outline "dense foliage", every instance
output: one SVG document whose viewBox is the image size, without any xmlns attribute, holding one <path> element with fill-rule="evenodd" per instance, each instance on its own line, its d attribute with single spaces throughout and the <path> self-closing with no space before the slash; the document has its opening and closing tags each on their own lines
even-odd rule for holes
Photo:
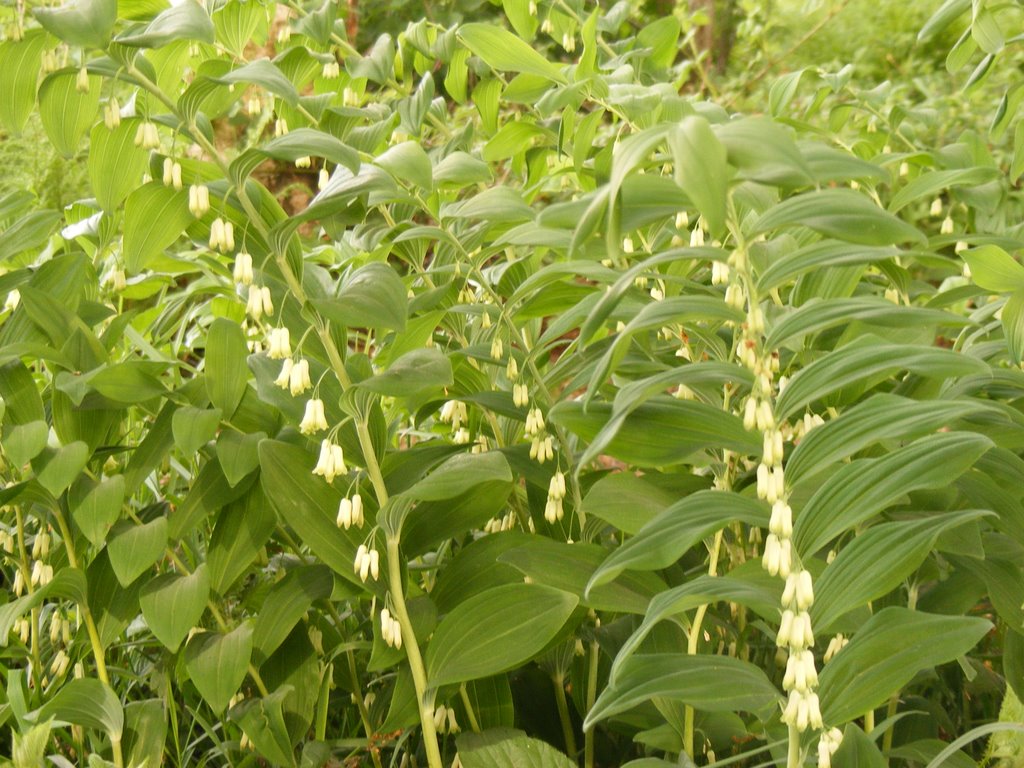
<svg viewBox="0 0 1024 768">
<path fill-rule="evenodd" d="M 2 422 L 0 545 L 8 599 L 0 608 L 3 746 L 13 766 L 381 765 L 480 768 L 709 765 L 940 766 L 1019 764 L 1024 658 L 1024 278 L 1018 180 L 1024 168 L 1023 92 L 1005 30 L 1021 27 L 1016 7 L 948 0 L 920 33 L 953 73 L 974 70 L 960 95 L 945 72 L 875 84 L 848 67 L 797 67 L 777 77 L 757 3 L 735 3 L 736 44 L 760 64 L 746 76 L 719 72 L 701 37 L 707 14 L 561 0 L 447 7 L 361 49 L 349 42 L 338 2 L 78 0 L 62 7 L 14 8 L 0 50 L 0 122 L 58 167 L 86 169 L 55 190 L 40 172 L 11 177 L 0 203 L 0 407 Z"/>
</svg>

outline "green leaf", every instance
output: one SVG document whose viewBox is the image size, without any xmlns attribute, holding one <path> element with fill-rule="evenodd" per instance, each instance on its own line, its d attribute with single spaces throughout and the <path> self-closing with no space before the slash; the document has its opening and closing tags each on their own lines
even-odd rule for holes
<svg viewBox="0 0 1024 768">
<path fill-rule="evenodd" d="M 597 544 L 565 543 L 534 536 L 530 542 L 505 551 L 498 558 L 499 562 L 510 564 L 533 582 L 575 594 L 581 599 L 581 605 L 595 610 L 643 614 L 652 598 L 667 587 L 664 582 L 652 573 L 631 573 L 622 575 L 613 582 L 595 587 L 587 592 L 587 583 L 607 555 L 606 550 Z"/>
<path fill-rule="evenodd" d="M 40 30 L 29 30 L 21 41 L 7 40 L 0 43 L 0 91 L 5 95 L 0 101 L 0 121 L 11 133 L 20 134 L 29 118 L 35 105 L 39 70 L 43 51 L 46 46 L 46 34 Z"/>
<path fill-rule="evenodd" d="M 796 225 L 807 227 L 827 237 L 865 245 L 883 245 L 911 241 L 919 242 L 924 240 L 923 235 L 915 228 L 880 208 L 866 196 L 852 190 L 840 189 L 829 189 L 804 193 L 786 200 L 772 208 L 758 219 L 753 228 L 755 233 L 768 232 Z"/>
<path fill-rule="evenodd" d="M 1004 38 L 1000 23 L 995 14 L 985 2 L 975 2 L 971 30 L 971 35 L 980 48 L 987 54 L 996 54 L 1004 47 Z"/>
<path fill-rule="evenodd" d="M 89 92 L 83 93 L 77 89 L 78 72 L 74 70 L 62 70 L 48 75 L 40 86 L 38 96 L 40 117 L 47 136 L 56 149 L 68 159 L 77 152 L 82 137 L 92 124 L 98 111 L 102 79 L 96 76 L 89 76 Z"/>
<path fill-rule="evenodd" d="M 736 521 L 759 527 L 765 527 L 770 513 L 764 503 L 730 492 L 707 490 L 697 492 L 666 508 L 611 554 L 594 574 L 588 585 L 588 590 L 611 581 L 626 569 L 643 570 L 660 570 L 673 564 L 687 551 L 702 539 Z"/>
<path fill-rule="evenodd" d="M 901 370 L 906 370 L 924 377 L 946 378 L 976 374 L 988 375 L 989 367 L 981 361 L 953 351 L 940 348 L 879 342 L 869 344 L 865 341 L 852 344 L 829 353 L 797 372 L 786 386 L 776 403 L 776 417 L 781 420 L 788 418 L 809 404 L 848 386 L 888 376 Z"/>
<path fill-rule="evenodd" d="M 949 661 L 968 652 L 993 626 L 984 619 L 959 616 L 954 617 L 933 615 L 898 607 L 887 607 L 873 615 L 820 673 L 819 693 L 823 718 L 830 724 L 842 724 L 885 703 L 891 696 L 897 694 L 919 672 Z"/>
<path fill-rule="evenodd" d="M 999 176 L 999 172 L 996 168 L 980 167 L 933 171 L 920 175 L 909 182 L 893 196 L 889 204 L 889 212 L 896 213 L 913 201 L 933 197 L 939 192 L 945 189 L 958 186 L 974 186 L 988 182 Z"/>
<path fill-rule="evenodd" d="M 547 743 L 538 739 L 528 737 L 525 733 L 507 728 L 500 728 L 485 731 L 479 734 L 469 733 L 458 736 L 457 743 L 459 759 L 464 768 L 573 768 L 576 763 Z"/>
<path fill-rule="evenodd" d="M 102 122 L 93 127 L 90 137 L 90 149 L 87 162 L 91 187 L 98 201 L 107 213 L 112 213 L 141 182 L 142 176 L 148 168 L 148 152 L 135 145 L 134 137 L 140 123 L 138 119 L 124 118 L 117 127 L 110 131 Z"/>
<path fill-rule="evenodd" d="M 420 144 L 416 142 L 408 141 L 393 146 L 375 159 L 375 163 L 386 170 L 399 181 L 409 181 L 424 190 L 429 192 L 433 186 L 432 164 L 429 158 Z"/>
<path fill-rule="evenodd" d="M 457 151 L 448 155 L 433 168 L 433 179 L 436 184 L 442 187 L 462 188 L 468 185 L 491 181 L 492 176 L 489 166 L 480 160 L 462 151 Z"/>
<path fill-rule="evenodd" d="M 259 3 L 247 2 L 243 0 L 230 0 L 213 13 L 213 20 L 216 30 L 217 41 L 221 43 L 238 59 L 244 59 L 246 46 L 253 42 L 262 45 L 265 40 L 267 31 L 267 9 Z"/>
<path fill-rule="evenodd" d="M 286 684 L 265 697 L 256 699 L 250 698 L 230 710 L 231 719 L 237 721 L 246 735 L 250 738 L 260 755 L 265 757 L 275 765 L 286 766 L 296 766 L 292 741 L 289 735 L 284 716 L 283 707 L 285 700 L 293 694 L 295 688 Z"/>
<path fill-rule="evenodd" d="M 909 492 L 920 489 L 945 487 L 970 468 L 994 444 L 986 437 L 979 434 L 960 432 L 946 432 L 923 437 L 878 459 L 862 459 L 844 466 L 825 481 L 798 514 L 794 529 L 794 542 L 799 552 L 807 554 L 816 552 L 841 533 L 867 520 Z"/>
<path fill-rule="evenodd" d="M 202 6 L 197 3 L 184 2 L 163 11 L 143 28 L 127 32 L 118 36 L 116 42 L 128 46 L 146 48 L 160 48 L 176 40 L 186 40 L 211 44 L 215 43 L 215 27 L 210 17 Z"/>
<path fill-rule="evenodd" d="M 175 411 L 172 423 L 172 430 L 177 448 L 186 456 L 191 456 L 197 453 L 214 437 L 219 426 L 222 414 L 219 408 L 208 409 L 184 406 Z"/>
<path fill-rule="evenodd" d="M 725 448 L 746 454 L 760 455 L 761 446 L 752 433 L 745 431 L 739 418 L 721 409 L 700 402 L 661 397 L 649 401 L 632 411 L 623 421 L 615 436 L 602 448 L 602 452 L 631 464 L 647 467 L 664 467 L 685 462 L 696 453 L 712 447 Z M 588 442 L 595 440 L 610 418 L 613 405 L 605 403 L 591 403 L 587 408 L 581 402 L 568 401 L 557 404 L 549 413 L 550 419 Z"/>
<path fill-rule="evenodd" d="M 760 615 L 774 619 L 777 615 L 781 592 L 772 584 L 769 588 L 757 581 L 742 578 L 738 569 L 723 577 L 706 575 L 700 576 L 686 583 L 661 592 L 651 600 L 642 623 L 620 648 L 613 662 L 610 678 L 616 681 L 621 667 L 637 650 L 659 622 L 708 604 L 726 602 L 751 608 Z"/>
<path fill-rule="evenodd" d="M 91 453 L 86 443 L 77 441 L 57 450 L 37 472 L 37 479 L 41 485 L 55 497 L 59 496 L 78 476 L 85 466 Z"/>
<path fill-rule="evenodd" d="M 321 478 L 311 475 L 316 459 L 300 448 L 278 441 L 264 440 L 259 447 L 261 473 L 260 478 L 263 489 L 280 516 L 319 559 L 348 581 L 363 587 L 353 569 L 355 552 L 365 539 L 365 532 L 355 528 L 348 531 L 338 528 L 336 520 L 341 494 Z"/>
<path fill-rule="evenodd" d="M 72 601 L 81 605 L 86 604 L 86 577 L 81 570 L 69 567 L 63 567 L 55 573 L 53 580 L 33 592 L 0 605 L 0 647 L 6 646 L 13 626 L 20 617 L 42 604 L 46 598 L 58 598 Z"/>
<path fill-rule="evenodd" d="M 431 686 L 438 686 L 490 676 L 512 669 L 537 655 L 555 636 L 575 609 L 578 601 L 574 595 L 537 584 L 512 584 L 493 588 L 467 599 L 444 617 L 435 630 L 426 653 L 427 678 Z"/>
<path fill-rule="evenodd" d="M 879 297 L 855 297 L 846 299 L 836 298 L 825 300 L 812 299 L 793 311 L 787 314 L 772 327 L 765 342 L 767 348 L 776 349 L 801 340 L 807 335 L 859 320 L 867 323 L 889 327 L 906 327 L 910 325 L 931 326 L 965 326 L 969 321 L 952 313 L 923 307 L 900 306 Z"/>
<path fill-rule="evenodd" d="M 160 516 L 148 523 L 139 526 L 129 521 L 123 521 L 112 530 L 107 549 L 111 565 L 121 585 L 127 587 L 133 583 L 137 577 L 150 568 L 163 556 L 168 540 L 168 526 L 166 517 Z"/>
<path fill-rule="evenodd" d="M 497 728 L 510 727 L 514 724 L 515 715 L 513 698 L 507 675 L 499 675 L 478 680 L 470 681 L 466 684 L 466 692 L 481 728 L 485 730 Z"/>
<path fill-rule="evenodd" d="M 989 513 L 973 510 L 968 510 L 929 517 L 922 520 L 885 523 L 870 528 L 841 549 L 838 555 L 815 581 L 815 601 L 810 611 L 815 631 L 825 634 L 837 620 L 849 611 L 887 594 L 901 584 L 925 559 L 932 550 L 938 538 L 946 531 Z"/>
<path fill-rule="evenodd" d="M 117 0 L 76 0 L 58 8 L 33 8 L 33 15 L 43 28 L 70 46 L 102 49 L 106 47 L 117 19 Z"/>
<path fill-rule="evenodd" d="M 1018 290 L 1008 297 L 1002 309 L 1001 320 L 1009 354 L 1013 363 L 1019 365 L 1024 358 L 1024 290 Z"/>
<path fill-rule="evenodd" d="M 204 463 L 183 501 L 171 510 L 168 519 L 168 533 L 173 540 L 184 537 L 203 521 L 207 516 L 243 495 L 248 490 L 249 484 L 231 486 L 227 481 L 218 463 L 210 461 Z"/>
<path fill-rule="evenodd" d="M 269 591 L 256 617 L 253 636 L 254 663 L 261 665 L 282 645 L 292 630 L 307 612 L 314 601 L 329 598 L 334 586 L 334 577 L 329 569 L 321 565 L 295 567 Z"/>
<path fill-rule="evenodd" d="M 993 292 L 1015 292 L 1024 288 L 1024 267 L 1001 248 L 995 245 L 985 245 L 965 250 L 960 254 L 970 269 L 972 281 L 980 287 Z"/>
<path fill-rule="evenodd" d="M 193 683 L 203 698 L 215 712 L 222 713 L 245 679 L 252 651 L 253 639 L 253 624 L 245 621 L 229 633 L 204 632 L 194 635 L 187 644 L 184 655 L 186 668 Z"/>
<path fill-rule="evenodd" d="M 634 535 L 651 519 L 685 495 L 708 488 L 711 482 L 695 476 L 647 474 L 642 475 L 620 472 L 607 475 L 592 485 L 583 500 L 583 509 L 588 516 L 596 516 L 626 534 Z"/>
<path fill-rule="evenodd" d="M 480 23 L 472 23 L 461 26 L 458 31 L 458 35 L 467 47 L 494 69 L 506 71 L 523 72 L 536 75 L 556 83 L 566 84 L 567 80 L 558 67 L 547 60 L 530 46 L 508 31 L 492 24 Z"/>
<path fill-rule="evenodd" d="M 231 85 L 239 83 L 246 83 L 258 85 L 277 96 L 293 107 L 298 104 L 299 96 L 294 84 L 287 78 L 277 65 L 266 58 L 260 58 L 247 63 L 220 77 L 209 78 L 215 82 L 226 85 Z"/>
<path fill-rule="evenodd" d="M 949 401 L 937 400 L 917 401 L 887 393 L 879 393 L 843 412 L 840 416 L 813 430 L 803 437 L 786 462 L 785 475 L 787 482 L 794 485 L 806 476 L 813 476 L 818 470 L 846 458 L 871 445 L 893 438 L 905 440 L 923 436 L 951 426 L 960 419 L 991 410 L 985 403 L 968 400 Z"/>
<path fill-rule="evenodd" d="M 248 493 L 224 507 L 218 517 L 209 544 L 206 563 L 209 570 L 210 585 L 213 591 L 220 595 L 226 595 L 229 588 L 251 565 L 276 527 L 277 517 L 261 487 L 257 483 Z"/>
<path fill-rule="evenodd" d="M 71 507 L 72 519 L 90 542 L 100 547 L 112 525 L 119 519 L 125 498 L 125 483 L 123 475 L 115 475 L 95 485 L 79 503 Z"/>
<path fill-rule="evenodd" d="M 667 68 L 672 64 L 679 52 L 678 38 L 681 32 L 681 27 L 679 21 L 675 16 L 667 15 L 652 22 L 643 27 L 637 34 L 637 44 L 643 47 L 650 48 L 649 60 L 654 67 Z"/>
<path fill-rule="evenodd" d="M 174 243 L 194 218 L 188 208 L 188 192 L 178 191 L 154 181 L 134 189 L 126 198 L 123 249 L 126 271 L 131 274 L 138 273 L 161 254 L 169 246 Z"/>
<path fill-rule="evenodd" d="M 360 160 L 357 152 L 337 138 L 325 132 L 309 128 L 297 128 L 282 136 L 276 137 L 260 147 L 259 151 L 266 156 L 291 162 L 305 156 L 320 157 L 347 168 L 354 173 L 359 172 Z"/>
<path fill-rule="evenodd" d="M 259 466 L 258 449 L 259 442 L 267 437 L 266 432 L 247 433 L 243 434 L 232 430 L 223 430 L 218 438 L 216 447 L 218 462 L 228 483 L 232 487 L 236 486 L 254 470 Z"/>
<path fill-rule="evenodd" d="M 781 125 L 765 117 L 749 117 L 744 119 L 729 121 L 716 128 L 716 134 L 727 150 L 729 162 L 739 170 L 741 177 L 764 183 L 790 187 L 808 185 L 814 183 L 809 168 L 791 136 Z"/>
<path fill-rule="evenodd" d="M 918 33 L 918 41 L 923 42 L 931 39 L 949 27 L 956 19 L 970 8 L 972 0 L 946 0 L 928 20 Z"/>
<path fill-rule="evenodd" d="M 366 327 L 404 330 L 407 318 L 407 301 L 406 288 L 394 270 L 385 263 L 373 262 L 358 269 L 345 281 L 335 298 L 312 300 L 312 304 L 328 319 L 350 327 Z"/>
<path fill-rule="evenodd" d="M 481 453 L 460 453 L 448 459 L 425 478 L 414 485 L 406 494 L 412 498 L 423 501 L 438 501 L 448 499 L 461 495 L 486 482 L 512 483 L 513 477 L 508 462 L 502 453 L 495 451 L 488 451 Z"/>
<path fill-rule="evenodd" d="M 451 362 L 442 351 L 434 347 L 412 350 L 401 356 L 388 366 L 386 370 L 359 383 L 360 387 L 386 396 L 409 397 L 419 394 L 426 390 L 437 389 L 451 386 L 454 382 Z"/>
<path fill-rule="evenodd" d="M 139 599 L 143 615 L 152 633 L 170 652 L 175 653 L 191 629 L 196 626 L 205 611 L 210 592 L 210 584 L 206 564 L 202 564 L 191 574 L 162 574 L 149 581 L 141 590 Z"/>
<path fill-rule="evenodd" d="M 49 434 L 49 427 L 45 421 L 36 421 L 25 424 L 20 424 L 10 427 L 5 427 L 3 438 L 3 449 L 8 461 L 17 466 L 22 466 L 40 454 L 46 447 Z"/>
<path fill-rule="evenodd" d="M 712 232 L 721 232 L 725 225 L 728 184 L 727 152 L 704 118 L 692 116 L 683 119 L 667 136 L 668 145 L 673 157 L 675 181 L 692 201 L 708 223 Z M 672 19 L 677 28 L 679 23 Z"/>
<path fill-rule="evenodd" d="M 34 713 L 33 719 L 42 722 L 52 719 L 85 727 L 104 731 L 114 740 L 120 741 L 124 726 L 124 715 L 119 698 L 107 684 L 92 678 L 81 678 L 67 681 L 46 704 Z"/>
<path fill-rule="evenodd" d="M 124 709 L 125 718 L 124 749 L 127 756 L 126 764 L 134 766 L 158 766 L 163 756 L 164 746 L 168 728 L 164 715 L 164 699 L 152 698 L 127 704 Z"/>
<path fill-rule="evenodd" d="M 832 758 L 832 767 L 837 768 L 886 768 L 887 764 L 885 758 L 874 741 L 855 724 L 849 723 L 844 730 L 841 745 Z"/>
<path fill-rule="evenodd" d="M 207 338 L 205 352 L 205 378 L 207 393 L 214 406 L 222 411 L 224 417 L 230 419 L 241 401 L 247 387 L 248 369 L 246 363 L 248 356 L 248 350 L 244 334 L 240 326 L 235 322 L 226 318 L 216 318 L 210 327 Z"/>
<path fill-rule="evenodd" d="M 720 656 L 671 654 L 632 655 L 622 666 L 614 682 L 603 690 L 584 721 L 584 729 L 589 730 L 598 722 L 630 709 L 656 697 L 679 701 L 704 711 L 721 712 L 741 710 L 755 712 L 767 709 L 780 699 L 779 693 L 760 669 L 752 664 L 732 657 Z"/>
</svg>

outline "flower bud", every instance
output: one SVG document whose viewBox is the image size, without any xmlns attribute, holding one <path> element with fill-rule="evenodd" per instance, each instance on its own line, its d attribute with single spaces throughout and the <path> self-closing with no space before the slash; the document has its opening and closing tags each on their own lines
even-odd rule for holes
<svg viewBox="0 0 1024 768">
<path fill-rule="evenodd" d="M 309 371 L 309 365 L 307 360 L 304 359 L 294 363 L 290 371 L 289 380 L 289 387 L 290 393 L 294 396 L 301 394 L 312 387 Z"/>
<path fill-rule="evenodd" d="M 300 432 L 305 435 L 309 435 L 327 429 L 328 425 L 325 416 L 324 405 L 322 400 L 318 398 L 312 398 L 306 404 L 304 414 L 299 426 Z"/>
<path fill-rule="evenodd" d="M 274 381 L 275 385 L 282 389 L 288 389 L 292 370 L 294 366 L 294 362 L 291 358 L 287 358 L 283 361 L 280 374 L 278 376 Z"/>
<path fill-rule="evenodd" d="M 252 284 L 254 277 L 253 260 L 251 255 L 244 250 L 236 255 L 233 271 L 233 278 L 236 283 L 244 286 L 248 286 Z"/>
</svg>

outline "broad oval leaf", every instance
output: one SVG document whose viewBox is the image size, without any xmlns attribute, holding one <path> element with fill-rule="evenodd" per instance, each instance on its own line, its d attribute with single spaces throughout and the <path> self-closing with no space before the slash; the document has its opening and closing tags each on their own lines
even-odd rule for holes
<svg viewBox="0 0 1024 768">
<path fill-rule="evenodd" d="M 492 24 L 470 23 L 459 28 L 458 35 L 470 50 L 493 68 L 499 70 L 530 73 L 557 83 L 567 83 L 566 79 L 558 67 L 546 59 L 529 45 L 508 31 Z"/>
<path fill-rule="evenodd" d="M 97 200 L 107 213 L 112 213 L 139 184 L 139 180 L 148 168 L 148 152 L 135 145 L 135 133 L 141 121 L 125 117 L 117 127 L 111 130 L 101 123 L 93 127 L 90 136 L 90 148 L 88 160 L 90 183 Z"/>
<path fill-rule="evenodd" d="M 39 113 L 47 136 L 59 152 L 66 157 L 74 156 L 82 137 L 92 124 L 98 111 L 102 79 L 96 76 L 88 76 L 89 90 L 84 93 L 77 88 L 78 71 L 65 69 L 48 75 L 39 86 Z"/>
<path fill-rule="evenodd" d="M 710 448 L 724 448 L 746 454 L 759 455 L 762 447 L 754 435 L 744 429 L 741 420 L 735 415 L 701 402 L 660 397 L 648 401 L 631 412 L 624 418 L 616 434 L 602 447 L 602 452 L 632 464 L 647 467 L 664 467 L 684 462 L 695 453 Z M 552 421 L 574 433 L 587 442 L 594 441 L 612 417 L 612 404 L 600 403 L 561 402 L 550 410 L 549 416 Z"/>
<path fill-rule="evenodd" d="M 52 719 L 85 727 L 104 731 L 114 740 L 120 741 L 124 728 L 124 715 L 119 698 L 107 684 L 92 678 L 82 678 L 69 681 L 60 687 L 55 696 L 34 713 L 33 720 L 43 722 Z"/>
<path fill-rule="evenodd" d="M 983 435 L 961 432 L 945 432 L 921 438 L 880 458 L 859 460 L 845 466 L 824 482 L 799 513 L 794 528 L 793 540 L 798 551 L 804 554 L 814 553 L 844 531 L 867 520 L 905 494 L 918 489 L 944 487 L 968 470 L 994 443 Z"/>
<path fill-rule="evenodd" d="M 137 525 L 129 521 L 123 521 L 112 530 L 107 546 L 107 550 L 112 568 L 122 586 L 126 587 L 133 583 L 136 578 L 155 564 L 163 555 L 168 539 L 168 522 L 166 517 L 161 516 L 143 525 Z"/>
<path fill-rule="evenodd" d="M 987 290 L 1001 293 L 1018 291 L 1024 288 L 1024 267 L 999 246 L 989 244 L 965 250 L 960 254 L 970 269 L 971 279 L 979 286 Z"/>
<path fill-rule="evenodd" d="M 28 30 L 21 41 L 7 40 L 0 43 L 0 91 L 5 95 L 0 101 L 0 120 L 7 129 L 16 135 L 20 134 L 32 112 L 36 97 L 39 68 L 47 36 L 42 30 Z"/>
<path fill-rule="evenodd" d="M 33 8 L 33 15 L 46 30 L 70 46 L 102 49 L 106 47 L 117 18 L 118 9 L 116 0 L 76 0 L 58 8 Z"/>
<path fill-rule="evenodd" d="M 202 632 L 192 636 L 185 649 L 185 666 L 193 683 L 213 710 L 222 713 L 243 682 L 251 657 L 253 642 L 253 624 L 245 621 L 229 633 Z"/>
<path fill-rule="evenodd" d="M 247 365 L 248 351 L 244 334 L 240 326 L 227 318 L 217 318 L 210 327 L 205 348 L 205 378 L 207 394 L 214 406 L 222 412 L 225 418 L 230 418 L 240 403 L 247 387 L 248 369 Z"/>
<path fill-rule="evenodd" d="M 868 197 L 852 190 L 831 189 L 805 193 L 783 201 L 760 217 L 754 225 L 754 233 L 760 233 L 797 225 L 807 227 L 827 237 L 867 245 L 885 245 L 904 242 L 921 242 L 925 237 L 915 228 L 874 204 Z"/>
<path fill-rule="evenodd" d="M 869 343 L 865 340 L 833 351 L 803 368 L 791 378 L 776 403 L 776 417 L 784 420 L 811 403 L 851 385 L 904 370 L 926 377 L 944 378 L 988 373 L 990 367 L 982 361 L 947 349 L 903 344 Z"/>
<path fill-rule="evenodd" d="M 508 462 L 502 453 L 495 451 L 489 451 L 481 453 L 461 453 L 451 457 L 406 492 L 409 497 L 424 501 L 437 501 L 452 498 L 462 494 L 483 483 L 491 481 L 511 483 L 513 478 Z"/>
<path fill-rule="evenodd" d="M 825 633 L 846 613 L 893 590 L 922 563 L 934 546 L 937 539 L 946 531 L 990 513 L 973 510 L 967 510 L 928 517 L 922 520 L 885 523 L 872 527 L 845 546 L 815 581 L 815 601 L 810 611 L 815 631 Z"/>
<path fill-rule="evenodd" d="M 188 206 L 188 192 L 178 191 L 159 182 L 154 181 L 137 188 L 128 195 L 125 204 L 125 216 L 123 249 L 126 271 L 133 274 L 142 270 L 178 238 L 193 219 Z"/>
<path fill-rule="evenodd" d="M 460 763 L 466 768 L 573 768 L 577 764 L 543 740 L 528 737 L 525 733 L 507 728 L 489 729 L 482 733 L 467 733 L 458 737 L 457 741 Z"/>
<path fill-rule="evenodd" d="M 597 722 L 630 709 L 656 697 L 680 701 L 700 710 L 714 712 L 742 710 L 756 712 L 768 709 L 780 699 L 780 695 L 761 669 L 748 662 L 725 656 L 670 654 L 633 655 L 623 664 L 615 681 L 603 690 L 584 721 L 584 729 L 590 730 Z"/>
<path fill-rule="evenodd" d="M 732 492 L 706 490 L 697 492 L 668 507 L 649 522 L 633 537 L 628 539 L 606 559 L 590 580 L 587 591 L 613 580 L 626 569 L 645 570 L 658 570 L 670 566 L 695 544 L 712 533 L 736 521 L 740 521 L 758 527 L 765 527 L 770 512 L 764 503 Z"/>
<path fill-rule="evenodd" d="M 970 650 L 991 628 L 990 622 L 974 617 L 933 615 L 898 607 L 888 607 L 873 615 L 821 672 L 819 691 L 823 718 L 827 723 L 840 725 L 879 706 L 901 690 L 918 672 L 952 660 Z"/>
<path fill-rule="evenodd" d="M 354 555 L 366 535 L 356 527 L 349 530 L 340 529 L 335 522 L 342 494 L 312 472 L 316 458 L 298 446 L 266 439 L 259 445 L 260 467 L 260 480 L 265 493 L 283 520 L 297 533 L 299 538 L 329 567 L 348 581 L 363 586 L 353 569 Z"/>
<path fill-rule="evenodd" d="M 426 653 L 427 678 L 430 685 L 434 687 L 486 677 L 515 668 L 542 651 L 564 625 L 578 603 L 576 596 L 560 590 L 536 584 L 522 583 L 495 587 L 467 599 L 444 617 L 435 630 Z"/>
<path fill-rule="evenodd" d="M 211 44 L 215 43 L 215 28 L 213 22 L 203 6 L 192 2 L 184 2 L 168 8 L 155 17 L 152 21 L 138 29 L 133 29 L 115 38 L 115 42 L 128 46 L 144 48 L 160 48 L 174 41 L 183 39 Z"/>
<path fill-rule="evenodd" d="M 140 603 L 143 615 L 150 629 L 156 637 L 170 652 L 175 653 L 191 629 L 197 625 L 205 610 L 210 591 L 210 583 L 206 564 L 202 563 L 192 574 L 162 574 L 149 581 L 140 592 Z"/>
<path fill-rule="evenodd" d="M 394 270 L 385 263 L 373 262 L 355 270 L 342 286 L 336 297 L 328 299 L 318 299 L 311 302 L 327 319 L 352 327 L 366 327 L 404 330 L 407 319 L 407 293 L 404 285 Z"/>
<path fill-rule="evenodd" d="M 879 393 L 847 410 L 834 419 L 806 433 L 789 457 L 785 466 L 785 476 L 788 483 L 795 485 L 802 479 L 833 463 L 840 461 L 867 447 L 888 439 L 896 438 L 904 440 L 916 438 L 951 426 L 962 418 L 994 410 L 983 402 L 968 400 L 931 400 L 917 401 L 887 393 Z"/>
</svg>

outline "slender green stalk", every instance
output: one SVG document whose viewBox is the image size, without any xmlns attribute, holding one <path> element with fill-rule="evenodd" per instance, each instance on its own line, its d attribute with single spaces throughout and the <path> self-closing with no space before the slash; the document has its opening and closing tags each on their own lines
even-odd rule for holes
<svg viewBox="0 0 1024 768">
<path fill-rule="evenodd" d="M 465 683 L 462 683 L 459 690 L 460 698 L 466 711 L 471 730 L 475 733 L 481 733 L 481 728 L 468 694 Z"/>
<path fill-rule="evenodd" d="M 565 691 L 565 681 L 561 675 L 556 675 L 551 678 L 554 686 L 557 707 L 567 754 L 575 760 L 577 753 L 577 745 L 568 707 Z"/>
<path fill-rule="evenodd" d="M 688 655 L 696 655 L 698 651 L 701 628 L 708 608 L 708 604 L 702 604 L 697 608 L 688 637 L 687 651 Z M 691 759 L 695 759 L 695 746 L 694 742 L 695 726 L 695 712 L 693 706 L 687 705 L 684 711 L 684 749 Z M 720 530 L 716 533 L 712 547 L 708 572 L 709 576 L 717 576 L 718 562 L 724 532 Z"/>
<path fill-rule="evenodd" d="M 596 640 L 590 644 L 590 655 L 586 695 L 586 708 L 588 712 L 593 708 L 597 694 L 599 658 L 600 648 Z M 584 757 L 585 768 L 594 768 L 595 762 L 595 745 L 594 741 L 595 729 L 592 728 L 585 732 Z"/>
<path fill-rule="evenodd" d="M 430 768 L 443 768 L 434 720 L 434 692 L 428 689 L 427 676 L 415 634 L 406 606 L 399 543 L 397 537 L 387 536 L 387 558 L 389 585 L 395 617 L 401 626 L 403 642 L 413 679 L 416 694 L 428 764 Z"/>
<path fill-rule="evenodd" d="M 346 653 L 348 668 L 351 679 L 354 693 L 354 697 L 363 727 L 369 744 L 372 740 L 374 730 L 371 724 L 369 712 L 364 699 L 353 652 L 349 649 Z M 378 752 L 371 745 L 368 749 L 375 768 L 382 768 Z"/>
<path fill-rule="evenodd" d="M 90 642 L 91 650 L 96 666 L 98 679 L 110 686 L 105 660 L 105 653 L 95 622 L 88 604 L 83 604 L 79 606 Z M 63 515 L 58 508 L 54 512 L 64 543 L 70 567 L 78 569 L 78 561 L 71 532 Z"/>
<path fill-rule="evenodd" d="M 789 725 L 788 742 L 787 768 L 800 768 L 801 764 L 800 733 L 798 729 L 795 725 Z"/>
</svg>

